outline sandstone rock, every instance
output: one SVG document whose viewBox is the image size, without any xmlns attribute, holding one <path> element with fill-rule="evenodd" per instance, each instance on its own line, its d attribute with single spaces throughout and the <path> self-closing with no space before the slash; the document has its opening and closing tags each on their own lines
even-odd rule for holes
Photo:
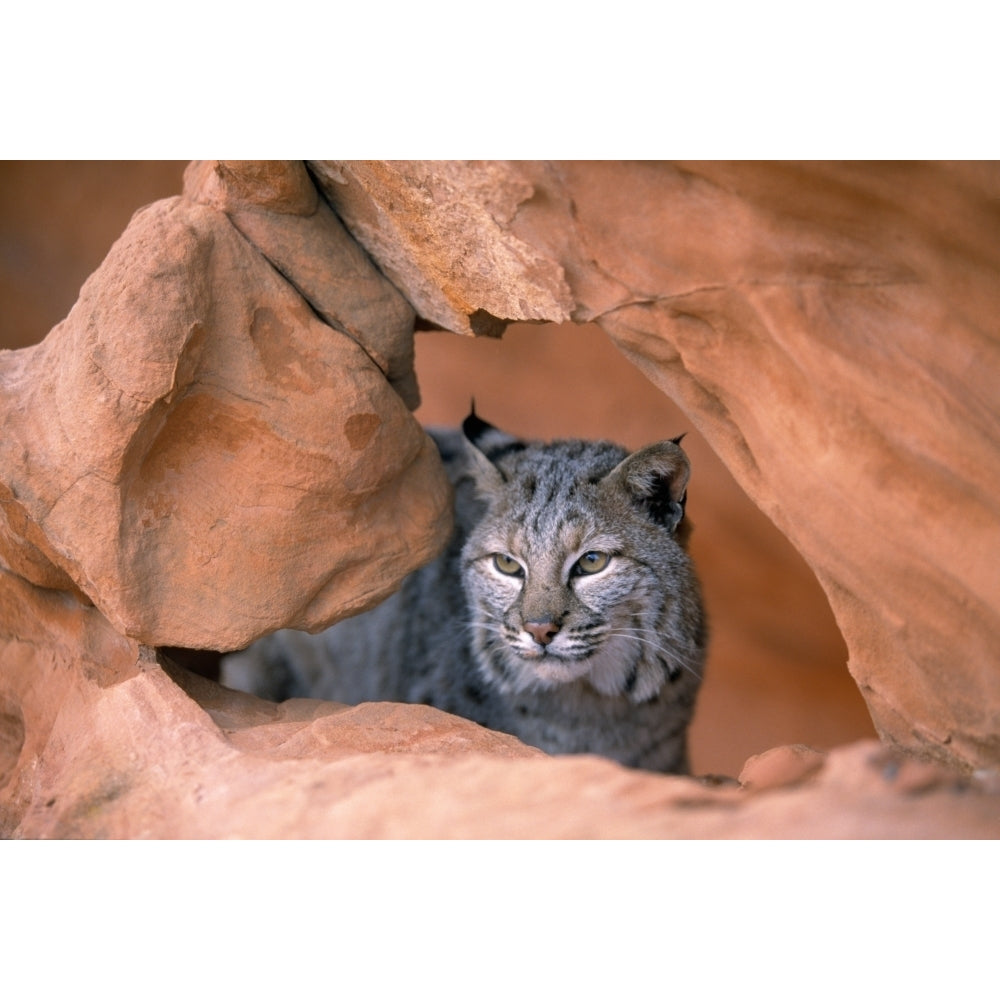
<svg viewBox="0 0 1000 1000">
<path fill-rule="evenodd" d="M 803 745 L 796 745 L 772 748 L 747 760 L 739 776 L 738 782 L 745 790 L 757 792 L 774 788 L 792 786 L 808 779 L 816 774 L 822 769 L 825 759 L 825 754 Z"/>
<path fill-rule="evenodd" d="M 786 746 L 747 762 L 742 787 L 636 773 L 590 757 L 551 759 L 508 738 L 420 706 L 263 703 L 186 674 L 142 643 L 234 646 L 278 623 L 316 625 L 370 599 L 442 532 L 443 484 L 393 385 L 413 403 L 406 344 L 395 340 L 411 314 L 331 221 L 302 169 L 288 164 L 195 164 L 186 195 L 140 212 L 65 322 L 38 348 L 0 355 L 0 560 L 14 572 L 0 571 L 0 835 L 19 837 L 998 837 L 996 628 L 996 425 L 996 167 L 965 166 L 560 164 L 312 165 L 335 205 L 431 323 L 493 334 L 510 318 L 598 320 L 658 384 L 672 390 L 754 497 L 816 567 L 849 642 L 853 669 L 888 740 L 977 770 L 971 778 L 866 741 L 821 755 Z M 369 296 L 380 304 L 369 328 L 362 315 Z M 371 567 L 373 551 L 393 565 Z M 331 524 L 330 508 L 352 513 Z"/>
<path fill-rule="evenodd" d="M 850 650 L 850 666 L 883 738 L 908 750 L 969 768 L 1000 763 L 1000 662 L 995 638 L 1000 629 L 1000 428 L 996 382 L 1000 368 L 1000 338 L 996 336 L 1000 170 L 994 165 L 604 163 L 452 164 L 428 185 L 429 164 L 312 164 L 317 176 L 348 178 L 341 187 L 323 187 L 356 235 L 422 313 L 438 300 L 457 304 L 458 319 L 435 307 L 433 320 L 464 333 L 477 309 L 487 309 L 482 273 L 470 262 L 454 267 L 454 247 L 475 248 L 475 262 L 491 261 L 491 248 L 517 242 L 531 249 L 530 265 L 502 267 L 505 298 L 534 318 L 558 320 L 567 306 L 553 291 L 561 275 L 571 292 L 573 320 L 596 320 L 652 380 L 678 401 L 750 495 L 804 555 L 825 589 Z M 506 192 L 504 212 L 493 211 L 485 187 Z M 387 248 L 420 243 L 421 254 L 400 255 Z M 420 214 L 393 209 L 419 202 Z"/>
<path fill-rule="evenodd" d="M 209 204 L 225 212 L 236 227 L 266 258 L 285 277 L 327 324 L 353 338 L 370 356 L 411 410 L 419 406 L 419 393 L 414 373 L 413 330 L 415 315 L 409 303 L 377 269 L 319 195 L 302 162 L 194 162 L 186 173 L 185 193 L 194 200 Z"/>
<path fill-rule="evenodd" d="M 371 705 L 353 709 L 302 699 L 279 706 L 229 691 L 172 667 L 148 648 L 118 634 L 96 609 L 57 591 L 35 587 L 9 573 L 0 574 L 0 836 L 20 838 L 296 838 L 325 837 L 494 838 L 995 837 L 1000 835 L 1000 791 L 936 767 L 915 782 L 900 778 L 911 763 L 894 761 L 872 740 L 834 751 L 808 784 L 750 793 L 731 787 L 709 787 L 694 779 L 644 774 L 592 757 L 551 758 L 512 739 L 424 706 Z"/>
<path fill-rule="evenodd" d="M 471 165 L 446 161 L 397 163 L 370 161 L 332 162 L 314 161 L 310 165 L 322 190 L 350 230 L 427 321 L 457 332 L 498 337 L 510 321 L 569 320 L 573 301 L 561 268 L 553 259 L 515 236 L 508 224 L 522 202 L 532 194 L 532 187 L 523 176 L 500 163 L 482 162 Z"/>
<path fill-rule="evenodd" d="M 222 212 L 183 197 L 159 202 L 140 212 L 85 287 L 70 315 L 38 346 L 0 354 L 0 467 L 7 501 L 0 508 L 0 557 L 35 584 L 76 589 L 93 601 L 121 633 L 149 644 L 232 649 L 282 625 L 314 630 L 374 604 L 392 592 L 406 573 L 433 555 L 449 533 L 449 490 L 435 450 L 385 376 L 406 387 L 412 334 L 410 309 L 353 247 L 341 272 L 335 260 L 349 242 L 328 211 L 305 217 L 302 245 L 328 251 L 329 284 L 289 268 L 313 297 L 310 303 L 259 254 Z M 334 317 L 340 280 L 347 281 L 342 332 L 322 321 L 311 308 Z M 367 304 L 357 298 L 354 283 L 373 294 Z M 374 330 L 370 353 L 363 342 L 365 328 Z M 232 209 L 241 218 L 264 209 Z M 385 373 L 371 359 L 376 355 L 388 365 Z M 284 261 L 280 234 L 274 256 Z M 284 197 L 301 209 L 302 197 Z"/>
</svg>

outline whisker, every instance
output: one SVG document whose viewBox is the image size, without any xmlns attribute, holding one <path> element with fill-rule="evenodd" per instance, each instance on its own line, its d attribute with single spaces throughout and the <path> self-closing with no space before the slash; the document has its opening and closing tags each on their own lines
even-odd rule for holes
<svg viewBox="0 0 1000 1000">
<path fill-rule="evenodd" d="M 459 623 L 460 627 L 468 629 L 483 628 L 489 630 L 498 632 L 502 630 L 502 626 L 498 624 L 487 621 L 480 620 L 478 621 L 468 621 Z"/>
<path fill-rule="evenodd" d="M 650 628 L 643 628 L 636 626 L 619 626 L 608 628 L 603 634 L 612 634 L 632 637 L 638 640 L 650 642 L 651 640 L 645 639 L 638 633 L 644 633 L 648 635 L 652 635 L 658 638 L 663 638 L 663 631 Z"/>
<path fill-rule="evenodd" d="M 644 643 L 662 653 L 671 662 L 686 670 L 698 679 L 702 680 L 701 675 L 692 667 L 692 658 L 685 655 L 676 650 L 634 633 L 638 631 L 648 632 L 659 635 L 654 629 L 609 629 L 604 634 L 624 637 L 640 643 Z"/>
<path fill-rule="evenodd" d="M 479 630 L 493 633 L 500 636 L 506 637 L 507 633 L 502 625 L 497 624 L 485 621 L 468 621 L 459 623 L 459 627 L 467 631 L 471 634 Z"/>
<path fill-rule="evenodd" d="M 616 628 L 620 630 L 624 629 L 631 633 L 636 633 L 641 632 L 658 636 L 663 634 L 662 630 L 658 629 L 635 626 L 617 626 Z"/>
</svg>

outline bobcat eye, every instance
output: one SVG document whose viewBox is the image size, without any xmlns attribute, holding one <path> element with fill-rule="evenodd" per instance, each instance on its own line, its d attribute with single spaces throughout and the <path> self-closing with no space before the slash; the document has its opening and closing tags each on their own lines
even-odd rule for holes
<svg viewBox="0 0 1000 1000">
<path fill-rule="evenodd" d="M 610 561 L 610 557 L 607 553 L 590 551 L 584 554 L 577 562 L 574 568 L 577 573 L 582 574 L 594 574 L 600 572 L 606 568 Z"/>
<path fill-rule="evenodd" d="M 505 575 L 518 576 L 523 576 L 523 569 L 518 561 L 507 555 L 500 553 L 493 555 L 493 563 L 497 570 Z"/>
</svg>

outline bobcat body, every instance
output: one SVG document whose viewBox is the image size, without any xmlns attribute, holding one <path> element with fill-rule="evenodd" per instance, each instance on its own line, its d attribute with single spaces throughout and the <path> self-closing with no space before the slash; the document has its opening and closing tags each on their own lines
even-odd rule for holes
<svg viewBox="0 0 1000 1000">
<path fill-rule="evenodd" d="M 224 660 L 222 682 L 276 700 L 307 695 L 352 704 L 373 700 L 425 703 L 507 733 L 551 753 L 594 753 L 646 770 L 688 773 L 687 733 L 703 668 L 705 629 L 699 586 L 684 544 L 688 531 L 684 508 L 690 466 L 678 440 L 662 442 L 630 455 L 617 445 L 573 440 L 541 444 L 518 441 L 472 415 L 460 431 L 432 432 L 456 488 L 456 531 L 446 551 L 435 561 L 410 575 L 397 593 L 371 612 L 342 622 L 317 635 L 283 630 Z"/>
</svg>

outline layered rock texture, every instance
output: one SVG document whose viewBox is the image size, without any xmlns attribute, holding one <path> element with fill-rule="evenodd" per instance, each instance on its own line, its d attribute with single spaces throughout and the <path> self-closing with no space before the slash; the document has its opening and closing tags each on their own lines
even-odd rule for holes
<svg viewBox="0 0 1000 1000">
<path fill-rule="evenodd" d="M 992 165 L 324 163 L 191 164 L 182 194 L 139 212 L 64 319 L 40 345 L 0 355 L 0 833 L 10 836 L 895 836 L 995 837 L 1000 831 L 1000 712 L 997 417 L 1000 172 Z M 642 775 L 593 758 L 553 760 L 508 738 L 419 706 L 342 706 L 305 700 L 277 706 L 227 691 L 180 668 L 154 646 L 233 649 L 281 625 L 313 629 L 379 601 L 448 535 L 448 492 L 430 444 L 411 414 L 419 399 L 413 371 L 413 325 L 497 336 L 510 321 L 597 323 L 654 382 L 674 397 L 749 494 L 801 552 L 824 588 L 849 650 L 850 668 L 882 738 L 823 752 L 787 746 L 749 761 L 736 784 Z"/>
</svg>

